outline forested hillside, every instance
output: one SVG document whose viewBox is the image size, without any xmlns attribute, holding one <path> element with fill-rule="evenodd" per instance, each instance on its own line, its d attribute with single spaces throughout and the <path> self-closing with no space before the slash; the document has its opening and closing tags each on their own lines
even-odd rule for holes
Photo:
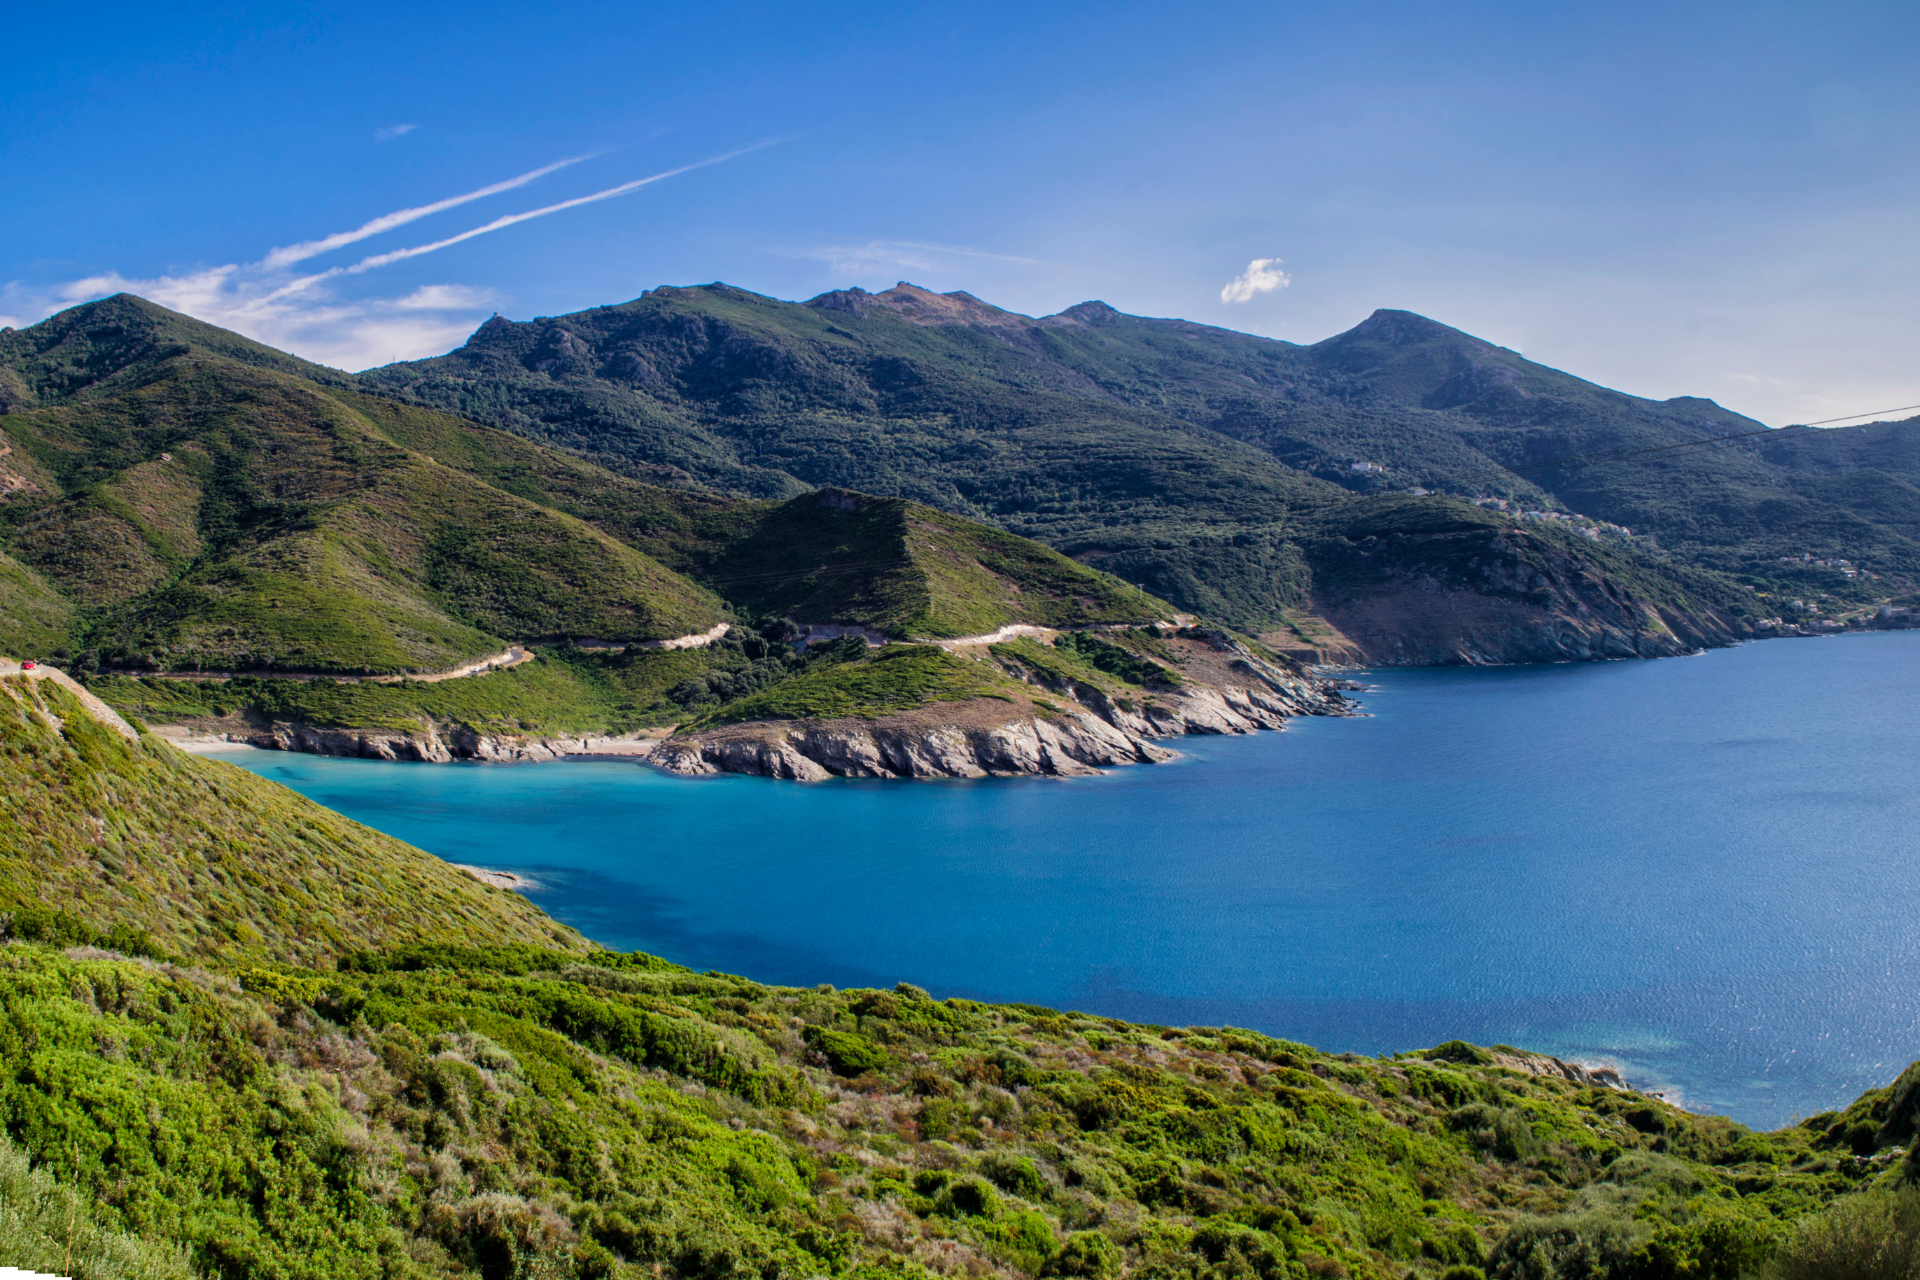
<svg viewBox="0 0 1920 1280">
<path fill-rule="evenodd" d="M 436 670 L 502 651 L 508 639 L 572 634 L 641 642 L 706 630 L 729 615 L 720 600 L 632 548 L 563 513 L 494 488 L 386 435 L 355 393 L 266 360 L 244 361 L 168 337 L 176 329 L 197 340 L 204 327 L 133 299 L 115 299 L 90 311 L 84 338 L 72 313 L 10 338 L 15 351 L 36 337 L 47 352 L 15 363 L 32 374 L 67 354 L 66 377 L 38 379 L 45 405 L 0 416 L 0 465 L 7 487 L 0 518 L 14 605 L 0 620 L 0 644 L 47 658 L 46 641 L 107 663 L 210 670 L 272 667 L 361 673 Z M 143 326 L 151 339 L 125 364 L 116 343 Z"/>
<path fill-rule="evenodd" d="M 1305 347 L 1185 322 L 1132 317 L 1092 302 L 1035 321 L 958 294 L 936 295 L 904 284 L 879 295 L 846 289 L 796 305 L 720 285 L 654 290 L 627 304 L 517 324 L 496 317 L 451 355 L 368 371 L 362 382 L 669 480 L 735 493 L 776 495 L 824 483 L 908 497 L 1032 536 L 1175 599 L 1243 625 L 1260 625 L 1305 602 L 1315 566 L 1311 528 L 1347 496 L 1423 488 L 1626 526 L 1642 539 L 1635 552 L 1742 575 L 1762 590 L 1824 589 L 1851 599 L 1871 587 L 1826 565 L 1784 566 L 1781 556 L 1849 559 L 1890 580 L 1882 595 L 1910 590 L 1920 572 L 1920 479 L 1913 426 L 1876 428 L 1886 443 L 1864 449 L 1850 431 L 1707 449 L 1669 447 L 1762 428 L 1705 400 L 1648 401 L 1592 385 L 1411 313 L 1382 311 L 1345 334 Z M 1559 458 L 1608 454 L 1578 467 L 1538 468 Z"/>
<path fill-rule="evenodd" d="M 1044 547 L 928 509 L 849 495 L 782 505 L 723 500 L 640 483 L 509 434 L 353 390 L 333 375 L 138 300 L 120 297 L 69 312 L 29 331 L 3 334 L 14 407 L 0 422 L 0 641 L 20 653 L 113 667 L 366 674 L 434 671 L 502 652 L 509 642 L 585 640 L 624 647 L 708 632 L 741 611 L 868 626 L 888 634 L 958 635 L 1016 623 L 1146 622 L 1171 613 L 1170 606 Z"/>
<path fill-rule="evenodd" d="M 900 426 L 884 449 L 860 437 L 884 404 L 835 418 L 844 463 L 880 485 L 910 477 L 943 507 L 829 487 L 782 499 L 729 497 L 703 488 L 690 471 L 594 451 L 623 470 L 391 396 L 124 295 L 82 306 L 0 340 L 10 411 L 0 427 L 0 643 L 80 669 L 402 677 L 501 660 L 510 645 L 646 647 L 740 625 L 901 639 L 983 635 L 1013 624 L 1058 628 L 1156 623 L 1184 609 L 1302 654 L 1391 662 L 1499 662 L 1664 654 L 1738 638 L 1761 605 L 1730 582 L 1550 522 L 1525 525 L 1454 499 L 1351 495 L 1196 425 L 1167 423 L 1032 380 L 989 385 L 975 368 L 949 361 L 926 405 L 971 395 L 974 408 Z M 796 308 L 722 290 L 738 321 L 795 314 L 838 343 L 856 318 L 826 305 Z M 769 442 L 802 430 L 837 366 L 814 368 L 811 393 L 758 398 Z M 869 320 L 936 353 L 952 330 L 899 318 L 882 306 Z M 630 722 L 657 698 L 616 697 L 584 719 Z M 475 342 L 502 340 L 528 331 L 492 325 Z M 786 492 L 802 487 L 791 477 L 750 487 Z M 1048 535 L 1053 548 L 1007 531 L 1009 525 Z M 978 509 L 993 494 L 985 524 L 953 511 Z M 671 430 L 645 447 L 673 454 Z M 897 445 L 897 472 L 874 472 Z"/>
</svg>

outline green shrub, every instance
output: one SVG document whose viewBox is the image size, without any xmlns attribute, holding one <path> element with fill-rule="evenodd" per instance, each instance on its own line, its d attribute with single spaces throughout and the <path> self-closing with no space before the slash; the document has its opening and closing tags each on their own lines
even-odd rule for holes
<svg viewBox="0 0 1920 1280">
<path fill-rule="evenodd" d="M 1031 1157 L 1006 1153 L 995 1153 L 981 1162 L 981 1172 L 994 1184 L 1007 1193 L 1031 1200 L 1038 1200 L 1047 1193 L 1048 1184 Z"/>
<path fill-rule="evenodd" d="M 1178 676 L 1159 664 L 1138 656 L 1119 646 L 1085 632 L 1064 632 L 1054 639 L 1055 647 L 1073 653 L 1089 665 L 1130 685 L 1140 687 L 1155 683 L 1179 684 Z"/>
<path fill-rule="evenodd" d="M 1649 1227 L 1622 1213 L 1608 1210 L 1518 1220 L 1490 1253 L 1488 1273 L 1497 1280 L 1614 1280 L 1628 1276 L 1636 1255 L 1652 1234 Z"/>
<path fill-rule="evenodd" d="M 70 912 L 46 907 L 28 906 L 0 916 L 0 938 L 62 946 L 93 946 L 127 955 L 164 960 L 165 954 L 146 929 L 124 922 L 115 922 L 104 930 L 95 929 Z"/>
<path fill-rule="evenodd" d="M 1058 1252 L 1059 1242 L 1046 1216 L 1031 1210 L 1020 1210 L 1003 1215 L 997 1222 L 999 1251 L 1024 1272 L 1037 1273 Z"/>
<path fill-rule="evenodd" d="M 1825 1212 L 1803 1220 L 1779 1248 L 1765 1274 L 1768 1280 L 1913 1280 L 1920 1275 L 1920 1191 L 1905 1189 L 1897 1191 L 1870 1191 L 1842 1199 Z"/>
<path fill-rule="evenodd" d="M 836 1074 L 848 1077 L 857 1077 L 869 1071 L 884 1071 L 892 1061 L 882 1049 L 864 1036 L 820 1026 L 809 1026 L 803 1036 L 809 1046 L 822 1055 Z"/>
<path fill-rule="evenodd" d="M 949 1098 L 930 1098 L 921 1105 L 917 1118 L 921 1137 L 929 1141 L 943 1140 L 953 1136 L 965 1120 L 965 1111 Z"/>
<path fill-rule="evenodd" d="M 941 1190 L 935 1201 L 935 1212 L 946 1216 L 960 1218 L 993 1218 L 999 1216 L 1001 1201 L 993 1187 L 983 1179 L 976 1177 L 964 1177 L 951 1182 Z"/>
<path fill-rule="evenodd" d="M 1705 1206 L 1686 1223 L 1664 1225 L 1638 1252 L 1633 1270 L 1641 1280 L 1735 1280 L 1755 1274 L 1774 1252 L 1775 1232 L 1770 1223 L 1731 1214 L 1710 1206 Z M 1911 1279 L 1916 1273 L 1910 1270 L 1900 1274 Z M 1841 1279 L 1828 1271 L 1833 1280 Z"/>
<path fill-rule="evenodd" d="M 0 1139 L 0 1265 L 57 1274 L 79 1280 L 196 1280 L 196 1275 L 179 1247 L 145 1241 L 101 1224 L 99 1210 L 69 1186 L 56 1181 L 46 1169 L 34 1169 L 24 1153 Z"/>
<path fill-rule="evenodd" d="M 1456 1109 L 1447 1116 L 1449 1128 L 1469 1134 L 1475 1145 L 1508 1160 L 1523 1159 L 1536 1153 L 1540 1146 L 1526 1112 L 1516 1108 L 1503 1108 L 1484 1103 L 1473 1103 Z"/>
<path fill-rule="evenodd" d="M 1123 1258 L 1121 1251 L 1105 1233 L 1097 1230 L 1072 1232 L 1052 1258 L 1045 1263 L 1039 1274 L 1048 1277 L 1074 1277 L 1080 1280 L 1111 1280 L 1119 1274 Z"/>
<path fill-rule="evenodd" d="M 1420 1052 L 1417 1056 L 1428 1060 L 1449 1062 L 1470 1065 L 1484 1065 L 1493 1063 L 1493 1055 L 1488 1051 L 1461 1040 L 1453 1040 Z"/>
</svg>

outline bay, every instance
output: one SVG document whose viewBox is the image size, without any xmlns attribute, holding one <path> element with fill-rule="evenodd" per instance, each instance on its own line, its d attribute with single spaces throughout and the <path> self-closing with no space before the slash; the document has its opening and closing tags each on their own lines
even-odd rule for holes
<svg viewBox="0 0 1920 1280">
<path fill-rule="evenodd" d="M 532 876 L 536 903 L 602 943 L 775 983 L 883 986 L 910 980 L 938 994 L 1034 1003 L 1175 1025 L 1241 1025 L 1333 1050 L 1386 1053 L 1462 1038 L 1618 1065 L 1635 1084 L 1766 1128 L 1845 1103 L 1920 1057 L 1920 631 L 1755 644 L 1669 661 L 1368 673 L 1364 718 L 1298 720 L 1284 733 L 1179 740 L 1182 759 L 1083 779 L 795 784 L 740 777 L 678 779 L 624 761 L 509 766 L 404 764 L 240 750 L 225 757 L 449 860 Z"/>
</svg>

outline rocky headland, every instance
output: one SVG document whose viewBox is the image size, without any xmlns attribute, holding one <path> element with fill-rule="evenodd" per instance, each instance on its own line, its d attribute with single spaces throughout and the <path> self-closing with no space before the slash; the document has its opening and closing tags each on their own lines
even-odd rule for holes
<svg viewBox="0 0 1920 1280">
<path fill-rule="evenodd" d="M 680 775 L 739 773 L 805 781 L 833 778 L 963 778 L 1023 775 L 1076 776 L 1119 765 L 1164 761 L 1176 754 L 1157 741 L 1189 734 L 1241 734 L 1281 728 L 1295 716 L 1353 714 L 1342 680 L 1314 674 L 1289 659 L 1262 656 L 1227 633 L 1186 628 L 1141 634 L 1161 660 L 1138 659 L 1132 682 L 1064 661 L 1043 641 L 1054 633 L 1029 628 L 1018 642 L 959 644 L 947 651 L 984 666 L 998 684 L 993 694 L 925 705 L 878 716 L 745 720 L 678 731 L 662 727 L 617 735 L 520 734 L 424 721 L 407 728 L 330 727 L 242 712 L 156 730 L 182 746 L 242 745 L 323 755 L 429 762 L 528 762 L 597 757 L 641 759 Z"/>
<path fill-rule="evenodd" d="M 992 663 L 1026 688 L 1026 699 L 982 698 L 924 708 L 884 718 L 745 723 L 674 735 L 650 757 L 657 766 L 679 774 L 741 773 L 819 781 L 828 777 L 917 778 L 1029 775 L 1076 776 L 1109 767 L 1166 760 L 1176 754 L 1155 741 L 1190 734 L 1238 734 L 1281 729 L 1290 717 L 1353 713 L 1342 682 L 1311 674 L 1296 664 L 1266 660 L 1226 634 L 1185 628 L 1156 641 L 1167 658 L 1165 677 L 1135 691 L 1049 669 L 1038 650 L 996 645 L 971 646 L 976 660 Z"/>
<path fill-rule="evenodd" d="M 1636 572 L 1632 564 L 1605 546 L 1575 547 L 1566 538 L 1487 520 L 1463 509 L 1455 520 L 1423 520 L 1383 537 L 1348 527 L 1316 544 L 1321 563 L 1300 626 L 1261 637 L 1272 647 L 1313 663 L 1364 666 L 1496 665 L 1678 656 L 1763 635 L 1753 622 L 1655 576 Z"/>
</svg>

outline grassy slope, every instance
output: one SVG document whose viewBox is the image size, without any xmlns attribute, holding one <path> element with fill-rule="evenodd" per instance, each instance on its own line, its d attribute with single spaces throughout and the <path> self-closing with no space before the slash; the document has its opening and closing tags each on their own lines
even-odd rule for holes
<svg viewBox="0 0 1920 1280">
<path fill-rule="evenodd" d="M 1011 701 L 1019 695 L 1020 687 L 986 664 L 955 656 L 933 645 L 892 645 L 850 661 L 823 664 L 762 691 L 730 703 L 687 727 L 702 728 L 716 724 L 768 720 L 832 719 L 846 717 L 873 718 L 944 702 L 960 702 L 982 697 L 996 697 Z"/>
<path fill-rule="evenodd" d="M 1253 449 L 1156 412 L 1079 395 L 991 336 L 926 329 L 882 315 L 863 319 L 719 287 L 657 290 L 630 304 L 527 325 L 489 322 L 463 350 L 437 360 L 390 367 L 362 376 L 370 388 L 419 399 L 595 456 L 664 466 L 724 492 L 782 500 L 803 487 L 830 485 L 906 498 L 1071 550 L 1150 552 L 1199 544 L 1203 562 L 1285 559 L 1278 529 L 1290 509 L 1338 495 Z M 554 356 L 562 329 L 578 357 Z"/>
<path fill-rule="evenodd" d="M 71 642 L 75 621 L 73 604 L 30 568 L 0 551 L 0 652 L 51 655 Z"/>
<path fill-rule="evenodd" d="M 57 403 L 83 396 L 108 396 L 143 384 L 155 364 L 177 357 L 213 357 L 257 368 L 269 369 L 339 389 L 353 386 L 351 375 L 312 363 L 129 294 L 123 294 L 69 309 L 29 328 L 0 333 L 0 413 Z"/>
<path fill-rule="evenodd" d="M 192 757 L 147 737 L 131 743 L 87 716 L 69 693 L 47 682 L 0 678 L 0 911 L 37 907 L 65 911 L 100 934 L 122 926 L 149 930 L 159 949 L 171 954 L 233 960 L 265 956 L 311 963 L 376 939 L 392 942 L 470 937 L 580 945 L 573 932 L 556 925 L 515 895 L 490 888 L 432 858 L 230 765 Z"/>
<path fill-rule="evenodd" d="M 724 699 L 712 689 L 756 688 L 804 667 L 804 662 L 781 662 L 769 673 L 736 642 L 698 649 L 602 653 L 555 649 L 537 651 L 534 661 L 505 670 L 453 681 L 383 684 L 242 677 L 229 681 L 190 681 L 110 675 L 90 677 L 88 687 L 122 713 L 159 725 L 217 719 L 239 713 L 269 720 L 296 721 L 319 727 L 414 733 L 428 726 L 463 726 L 485 734 L 606 735 L 677 722 Z"/>
<path fill-rule="evenodd" d="M 864 625 L 898 637 L 943 638 L 983 634 L 1014 623 L 1069 627 L 1116 621 L 1146 622 L 1171 614 L 1165 602 L 1035 542 L 915 503 L 830 489 L 774 504 L 745 504 L 702 517 L 687 534 L 661 539 L 656 554 L 722 593 L 748 614 Z"/>
<path fill-rule="evenodd" d="M 67 1221 L 0 1215 L 0 1252 L 24 1263 L 77 1238 L 80 1275 L 155 1275 L 177 1274 L 176 1247 L 203 1273 L 239 1280 L 642 1280 L 904 1279 L 939 1275 L 1164 1280 L 1465 1280 L 1478 1267 L 1509 1280 L 1733 1280 L 1762 1261 L 1798 1218 L 1856 1190 L 1908 1176 L 1894 1152 L 1920 1123 L 1920 1068 L 1849 1107 L 1764 1136 L 1643 1097 L 1522 1073 L 1462 1043 L 1388 1060 L 1329 1054 L 1242 1030 L 1152 1027 L 1025 1006 L 930 1000 L 924 992 L 775 988 L 639 956 L 550 947 L 573 938 L 530 907 L 242 772 L 99 730 L 57 686 L 0 681 L 0 764 L 12 943 L 0 948 L 0 1123 Z M 197 959 L 188 967 L 22 941 L 64 930 L 124 948 L 153 940 Z M 1126 684 L 1131 640 L 1059 657 Z M 42 904 L 64 905 L 81 918 L 52 929 Z M 0 1158 L 0 1206 L 22 1173 Z"/>
<path fill-rule="evenodd" d="M 243 971 L 244 994 L 206 975 L 17 946 L 0 954 L 0 1110 L 20 1145 L 99 1199 L 106 1222 L 189 1247 L 200 1264 L 232 1277 L 909 1277 L 933 1274 L 1182 1277 L 1435 1277 L 1458 1265 L 1572 1280 L 1553 1255 L 1583 1254 L 1601 1276 L 1732 1278 L 1760 1259 L 1795 1217 L 1900 1168 L 1852 1157 L 1913 1110 L 1879 1090 L 1849 1113 L 1766 1136 L 1641 1097 L 1513 1072 L 1463 1044 L 1387 1061 L 1333 1055 L 1231 1028 L 1164 1029 L 1027 1007 L 930 1000 L 922 992 L 780 989 L 642 958 L 460 948 L 361 954 L 343 972 Z"/>
<path fill-rule="evenodd" d="M 0 510 L 11 551 L 84 611 L 69 628 L 70 644 L 110 659 L 138 657 L 175 667 L 278 666 L 356 671 L 431 670 L 500 649 L 506 639 L 575 635 L 630 641 L 702 631 L 726 615 L 720 601 L 631 547 L 545 505 L 507 494 L 392 439 L 359 409 L 362 400 L 281 373 L 212 359 L 175 356 L 151 368 L 140 387 L 0 418 L 0 430 L 37 469 L 37 492 L 17 494 Z"/>
<path fill-rule="evenodd" d="M 952 636 L 983 633 L 1014 622 L 1069 626 L 1112 621 L 1144 621 L 1166 615 L 1166 605 L 1117 579 L 1000 529 L 916 503 L 832 489 L 779 502 L 741 502 L 639 482 L 504 432 L 482 430 L 394 400 L 362 395 L 351 402 L 385 434 L 505 491 L 574 515 L 713 589 L 748 616 L 788 615 L 808 622 L 858 623 L 899 635 Z"/>
<path fill-rule="evenodd" d="M 895 645 L 870 652 L 861 641 L 799 653 L 745 634 L 706 648 L 617 654 L 545 649 L 530 663 L 488 675 L 438 683 L 362 684 L 245 678 L 213 683 L 106 675 L 90 678 L 88 687 L 116 710 L 150 723 L 173 724 L 212 721 L 239 714 L 244 718 L 422 736 L 455 727 L 507 738 L 621 734 L 670 724 L 694 728 L 753 720 L 880 716 L 939 703 L 983 697 L 1018 698 L 1022 690 L 991 666 L 948 654 L 933 646 Z"/>
</svg>

